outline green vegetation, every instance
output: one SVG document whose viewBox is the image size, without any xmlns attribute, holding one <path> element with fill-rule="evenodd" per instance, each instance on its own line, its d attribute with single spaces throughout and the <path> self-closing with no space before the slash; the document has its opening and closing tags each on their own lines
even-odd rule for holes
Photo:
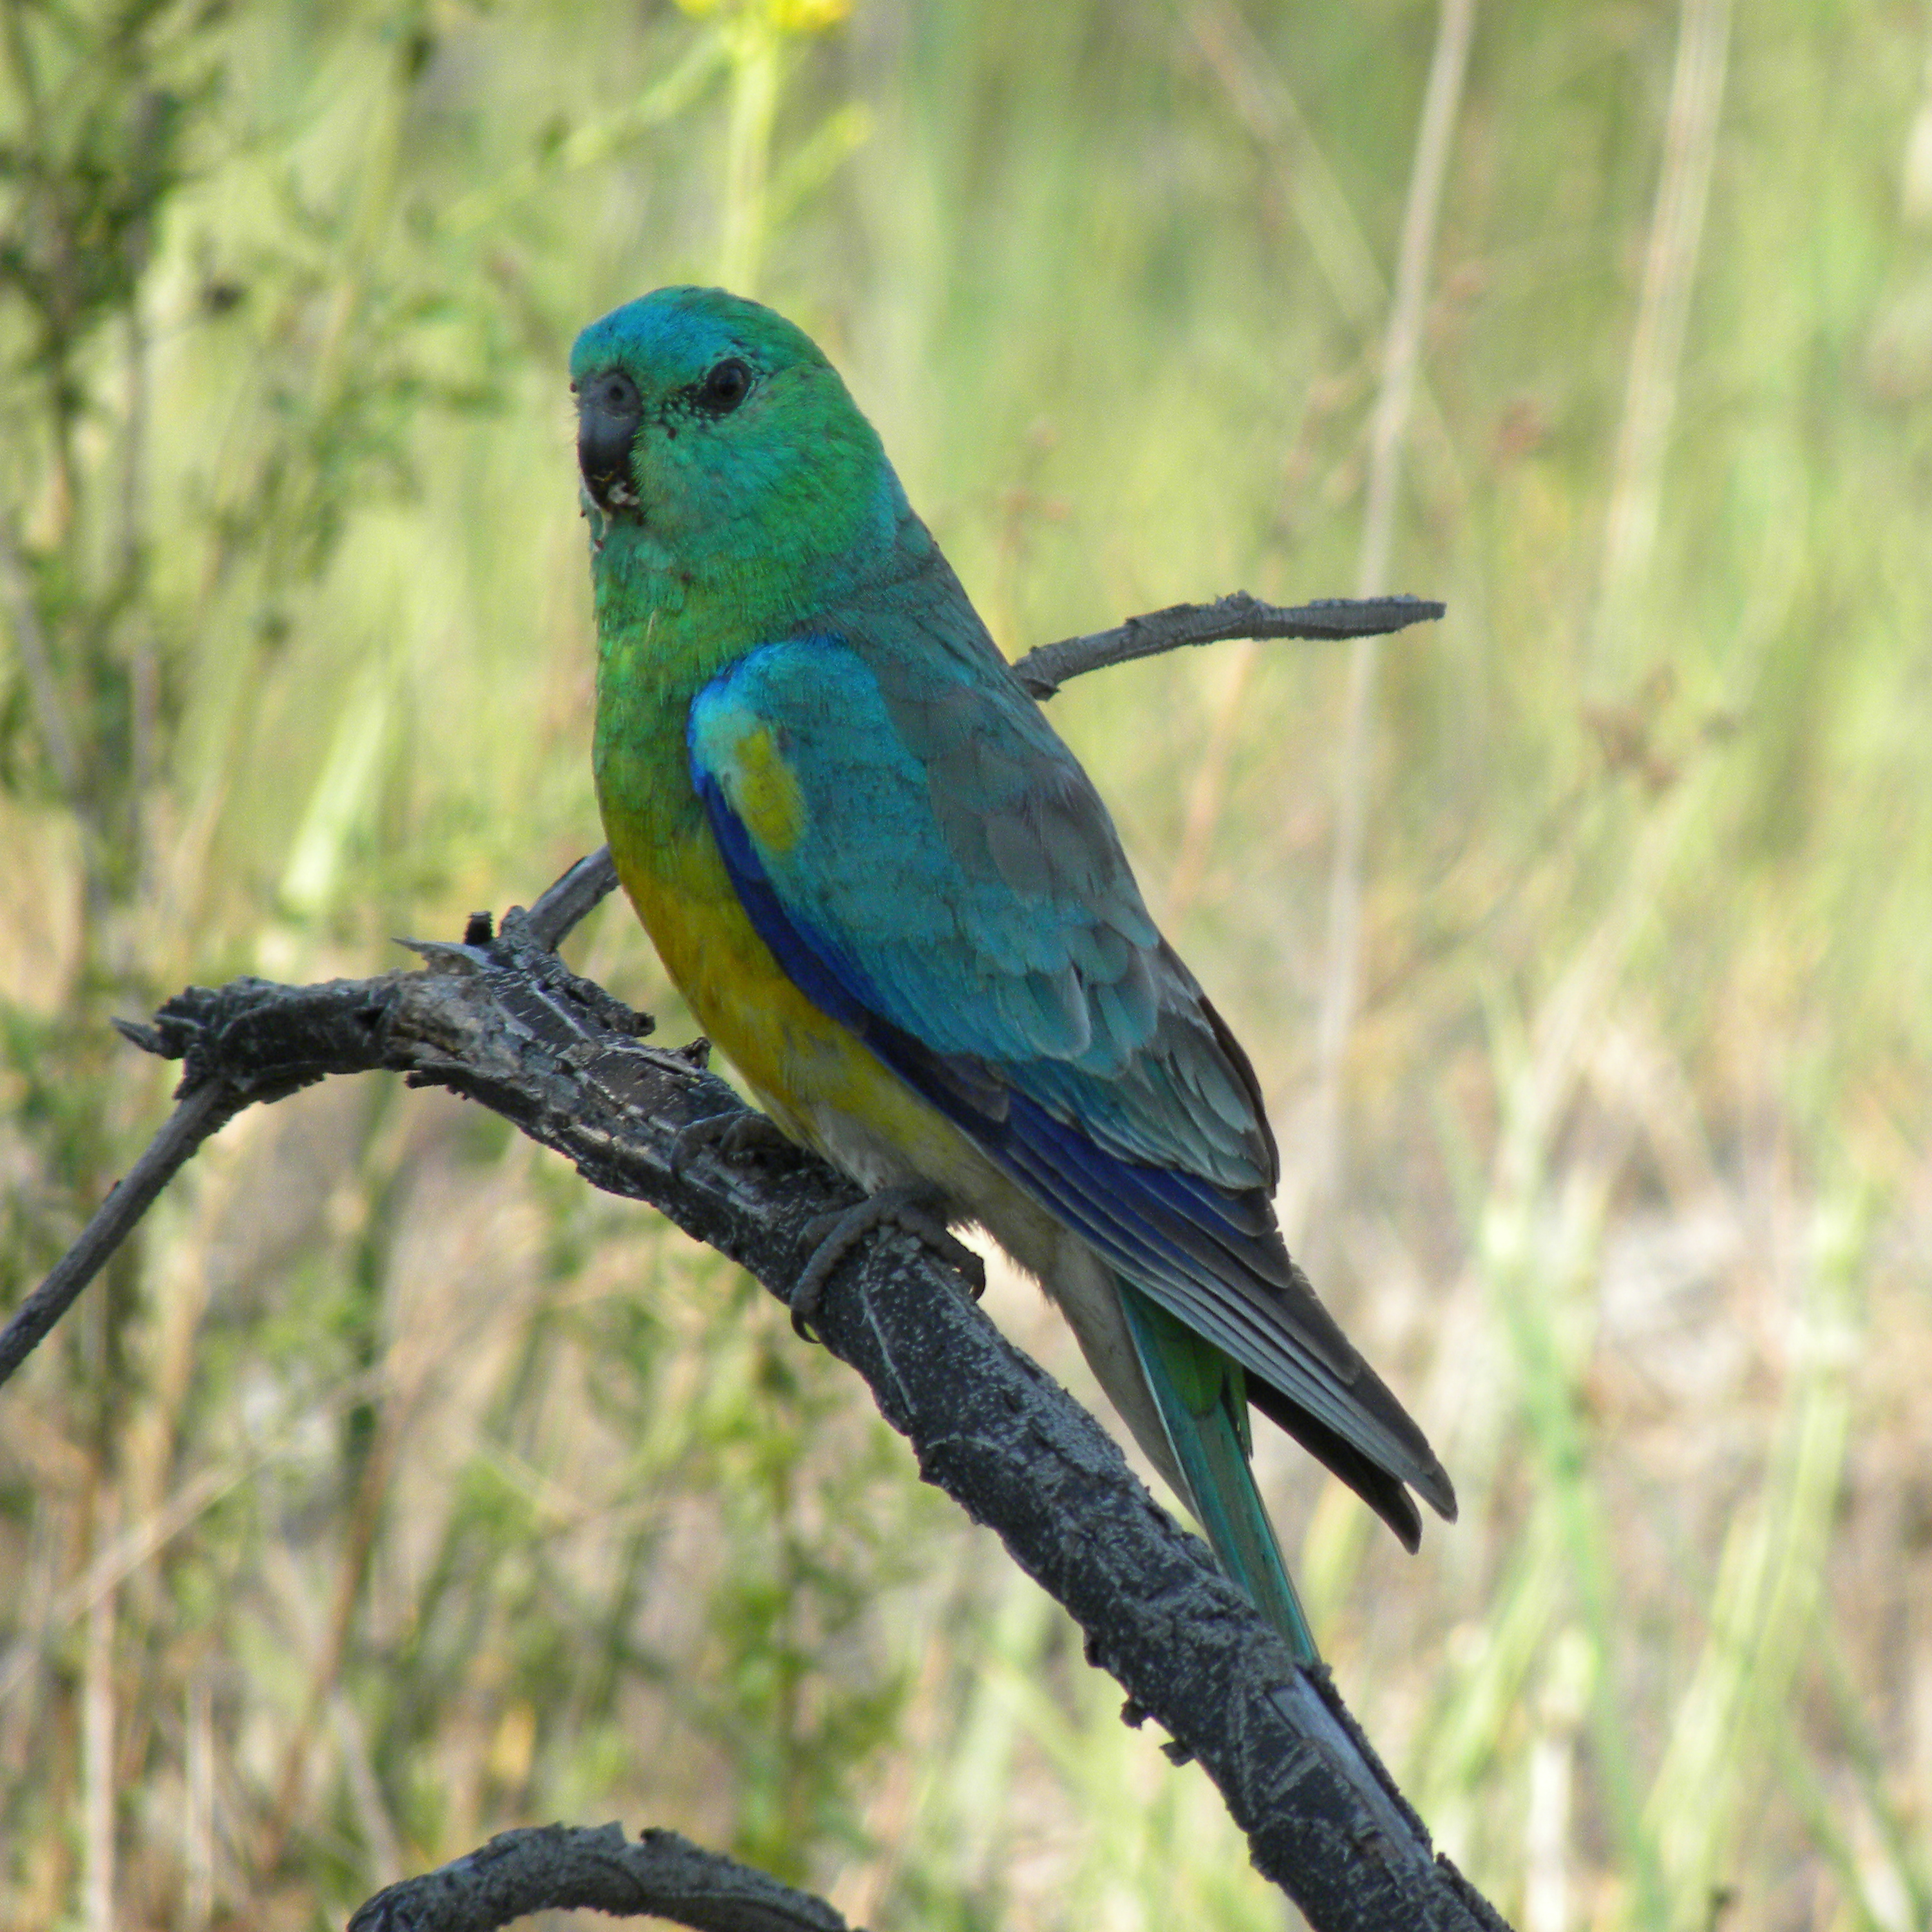
<svg viewBox="0 0 1932 1932">
<path fill-rule="evenodd" d="M 1482 10 L 1450 145 L 1387 587 L 1447 597 L 1449 621 L 1385 648 L 1366 773 L 1362 977 L 1335 1150 L 1319 1144 L 1318 1048 L 1348 664 L 1324 646 L 1222 647 L 1084 680 L 1054 710 L 1108 795 L 1162 916 L 1262 1070 L 1293 1172 L 1284 1202 L 1325 1294 L 1430 1430 L 1464 1504 L 1411 1561 L 1286 1444 L 1263 1446 L 1264 1474 L 1341 1686 L 1444 1844 L 1525 1930 L 1932 1927 L 1932 54 L 1922 14 L 1896 6 L 1502 0 Z M 1414 2 L 1278 10 L 1228 0 L 603 4 L 0 0 L 0 1299 L 31 1286 L 164 1114 L 169 1079 L 106 1030 L 186 982 L 381 970 L 398 932 L 454 935 L 470 908 L 526 901 L 598 837 L 588 779 L 590 627 L 562 368 L 581 322 L 661 282 L 724 279 L 788 310 L 833 352 L 1008 648 L 1238 586 L 1288 600 L 1356 589 L 1371 414 L 1436 12 Z M 364 1083 L 246 1116 L 212 1147 L 0 1406 L 0 1922 L 32 1927 L 322 1926 L 383 1882 L 527 1821 L 669 1824 L 814 1886 L 875 1927 L 1274 1926 L 1280 1913 L 1207 1785 L 1131 1731 L 1058 1613 L 930 1492 L 853 1382 L 727 1270 L 453 1102 Z M 678 1033 L 686 1024 L 625 909 L 609 906 L 572 945 L 574 962 Z M 1078 1389 L 1072 1345 L 1023 1286 L 997 1281 L 988 1305 Z"/>
</svg>

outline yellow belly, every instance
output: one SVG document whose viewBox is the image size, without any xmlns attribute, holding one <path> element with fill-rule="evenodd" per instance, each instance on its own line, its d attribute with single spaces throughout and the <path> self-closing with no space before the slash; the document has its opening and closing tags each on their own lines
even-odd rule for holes
<svg viewBox="0 0 1932 1932">
<path fill-rule="evenodd" d="M 822 1012 L 790 982 L 745 914 L 708 832 L 652 850 L 650 864 L 613 842 L 620 878 L 667 968 L 706 1032 L 786 1131 L 870 1187 L 916 1177 L 972 1202 L 983 1159 L 942 1116 L 898 1078 L 847 1028 Z"/>
<path fill-rule="evenodd" d="M 889 1070 L 849 1030 L 820 1012 L 788 979 L 746 915 L 707 830 L 659 842 L 625 838 L 621 825 L 609 824 L 619 877 L 664 963 L 707 1034 L 738 1069 L 766 1109 L 787 1132 L 871 1189 L 914 1178 L 939 1189 L 959 1220 L 979 1222 L 1062 1308 L 1095 1375 L 1150 1459 L 1182 1498 L 1188 1496 L 1121 1315 L 1112 1275 L 1088 1246 L 997 1168 L 973 1143 Z"/>
</svg>

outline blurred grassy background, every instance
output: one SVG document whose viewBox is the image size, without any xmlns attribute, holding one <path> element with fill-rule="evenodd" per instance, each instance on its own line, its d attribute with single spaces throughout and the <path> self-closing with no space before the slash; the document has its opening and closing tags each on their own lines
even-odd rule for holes
<svg viewBox="0 0 1932 1932">
<path fill-rule="evenodd" d="M 1448 622 L 1388 646 L 1351 767 L 1346 657 L 1322 646 L 1222 647 L 1083 680 L 1053 707 L 1113 804 L 1150 896 L 1262 1070 L 1289 1159 L 1284 1210 L 1328 1298 L 1430 1429 L 1464 1505 L 1412 1561 L 1278 1442 L 1264 1473 L 1342 1688 L 1444 1844 L 1523 1928 L 1926 1928 L 1932 1916 L 1932 22 L 1885 0 L 1492 0 L 1450 110 L 1386 586 L 1448 598 Z M 369 974 L 400 962 L 389 940 L 530 896 L 598 836 L 587 776 L 591 640 L 563 363 L 583 322 L 661 282 L 722 279 L 776 302 L 827 344 L 1007 649 L 1237 586 L 1289 599 L 1357 589 L 1390 290 L 1438 17 L 1417 0 L 1274 10 L 1249 0 L 746 0 L 744 5 L 0 1 L 0 1144 L 6 1300 L 34 1282 L 164 1113 L 168 1081 L 105 1029 L 190 980 Z M 309 1927 L 512 1822 L 670 1824 L 814 1886 L 877 1927 L 1266 1927 L 1282 1917 L 1203 1779 L 1127 1730 L 1060 1616 L 914 1477 L 857 1387 L 730 1272 L 452 1101 L 363 1082 L 245 1117 L 210 1148 L 4 1401 L 0 1455 L 0 1921 L 22 1927 Z M 1324 1101 L 1332 858 L 1350 801 L 1362 809 L 1360 997 Z M 624 908 L 606 908 L 572 956 L 679 1038 L 687 1024 Z M 999 1318 L 1084 1394 L 1076 1353 L 1030 1288 L 998 1282 Z"/>
</svg>

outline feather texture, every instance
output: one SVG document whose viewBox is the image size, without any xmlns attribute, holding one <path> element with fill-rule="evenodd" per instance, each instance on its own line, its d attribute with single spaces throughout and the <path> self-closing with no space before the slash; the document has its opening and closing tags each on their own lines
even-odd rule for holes
<svg viewBox="0 0 1932 1932">
<path fill-rule="evenodd" d="M 1306 1658 L 1314 1647 L 1247 1467 L 1250 1400 L 1361 1493 L 1412 1548 L 1420 1528 L 1410 1489 L 1450 1516 L 1454 1491 L 1420 1432 L 1322 1308 L 1282 1245 L 1269 1200 L 1280 1168 L 1254 1074 L 1237 1042 L 1149 916 L 1108 814 L 1084 772 L 1011 674 L 836 373 L 807 338 L 772 312 L 714 290 L 670 290 L 620 309 L 585 332 L 572 357 L 599 632 L 597 787 L 620 878 L 695 1012 L 785 1127 L 872 1186 L 916 1178 L 941 1190 L 959 1217 L 982 1219 L 1060 1301 L 1114 1401 L 1205 1527 L 1220 1557 Z"/>
</svg>

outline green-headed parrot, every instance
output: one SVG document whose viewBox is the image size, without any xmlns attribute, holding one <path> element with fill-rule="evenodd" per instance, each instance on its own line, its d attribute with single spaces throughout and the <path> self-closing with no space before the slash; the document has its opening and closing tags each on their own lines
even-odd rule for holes
<svg viewBox="0 0 1932 1932">
<path fill-rule="evenodd" d="M 1318 1653 L 1250 1472 L 1249 1405 L 1274 1420 L 1367 1501 L 1412 1549 L 1421 1526 L 1409 1489 L 1453 1519 L 1454 1490 L 1423 1434 L 1323 1309 L 1284 1246 L 1270 1202 L 1280 1165 L 1256 1076 L 1240 1045 L 1150 918 L 1108 813 L 1084 772 L 1010 670 L 835 369 L 801 331 L 766 308 L 716 290 L 673 286 L 625 305 L 584 331 L 570 362 L 599 636 L 594 772 L 617 873 L 674 982 L 778 1126 L 873 1192 L 924 1203 L 943 1224 L 980 1223 L 1055 1300 L 1131 1432 L 1204 1527 L 1220 1561 L 1305 1662 Z"/>
</svg>

